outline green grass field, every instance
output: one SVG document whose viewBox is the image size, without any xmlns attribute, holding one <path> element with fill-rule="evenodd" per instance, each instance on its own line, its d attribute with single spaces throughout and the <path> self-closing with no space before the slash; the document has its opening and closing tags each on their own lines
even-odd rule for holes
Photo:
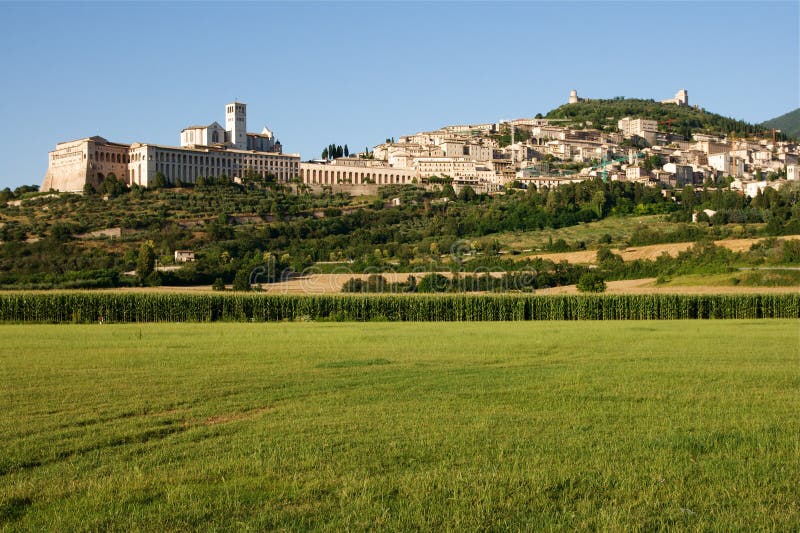
<svg viewBox="0 0 800 533">
<path fill-rule="evenodd" d="M 800 332 L 797 320 L 490 323 L 323 323 L 0 326 L 0 528 L 7 530 L 367 530 L 575 530 L 794 530 L 800 522 L 800 444 L 797 419 L 800 408 Z"/>
<path fill-rule="evenodd" d="M 656 230 L 666 232 L 676 229 L 680 224 L 667 221 L 665 215 L 650 215 L 637 217 L 608 217 L 601 220 L 556 229 L 548 228 L 540 230 L 529 231 L 504 232 L 491 236 L 498 239 L 502 246 L 514 250 L 542 250 L 550 240 L 555 241 L 562 238 L 570 245 L 583 240 L 589 248 L 596 248 L 602 236 L 607 234 L 612 237 L 612 242 L 616 246 L 629 239 L 636 229 L 643 226 Z"/>
</svg>

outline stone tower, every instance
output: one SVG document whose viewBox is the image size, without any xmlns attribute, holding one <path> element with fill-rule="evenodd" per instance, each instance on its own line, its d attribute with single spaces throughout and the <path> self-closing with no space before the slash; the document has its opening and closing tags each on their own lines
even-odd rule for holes
<svg viewBox="0 0 800 533">
<path fill-rule="evenodd" d="M 246 121 L 246 104 L 234 101 L 226 106 L 226 139 L 235 149 L 247 150 Z"/>
<path fill-rule="evenodd" d="M 570 91 L 569 100 L 569 104 L 579 103 L 579 100 L 576 90 L 572 90 Z"/>
</svg>

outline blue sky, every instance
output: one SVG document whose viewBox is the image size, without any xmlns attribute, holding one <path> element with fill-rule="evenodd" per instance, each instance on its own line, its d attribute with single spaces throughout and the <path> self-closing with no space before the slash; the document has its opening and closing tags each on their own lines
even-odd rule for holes
<svg viewBox="0 0 800 533">
<path fill-rule="evenodd" d="M 7 126 L 0 130 L 0 187 L 42 182 L 49 152 L 59 142 L 98 134 L 116 142 L 146 142 L 179 145 L 179 130 L 188 125 L 224 121 L 224 105 L 235 98 L 248 104 L 248 130 L 259 131 L 266 124 L 275 132 L 287 151 L 300 152 L 304 159 L 314 158 L 331 141 L 358 150 L 401 135 L 457 123 L 480 123 L 544 113 L 566 101 L 570 88 L 588 97 L 624 96 L 663 99 L 686 87 L 691 102 L 708 110 L 757 123 L 800 107 L 799 41 L 800 3 L 794 2 L 454 2 L 129 3 L 0 3 L 0 97 L 0 111 Z"/>
</svg>

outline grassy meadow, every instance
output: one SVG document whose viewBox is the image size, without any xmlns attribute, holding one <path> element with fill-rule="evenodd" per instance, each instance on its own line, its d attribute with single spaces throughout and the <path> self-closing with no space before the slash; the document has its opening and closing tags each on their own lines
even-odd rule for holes
<svg viewBox="0 0 800 533">
<path fill-rule="evenodd" d="M 800 446 L 797 414 L 800 410 L 800 331 L 796 320 L 659 321 L 507 323 L 248 323 L 0 326 L 0 530 L 149 530 L 506 530 L 792 530 L 800 523 Z"/>
<path fill-rule="evenodd" d="M 669 222 L 667 215 L 648 215 L 636 217 L 609 217 L 596 221 L 558 228 L 547 228 L 528 231 L 509 231 L 500 233 L 495 236 L 502 246 L 512 250 L 522 251 L 527 250 L 543 250 L 549 242 L 562 239 L 571 245 L 577 242 L 583 241 L 591 248 L 597 247 L 604 235 L 610 235 L 615 246 L 627 241 L 638 228 L 646 227 L 656 231 L 667 232 L 672 231 L 680 227 L 681 223 Z"/>
</svg>

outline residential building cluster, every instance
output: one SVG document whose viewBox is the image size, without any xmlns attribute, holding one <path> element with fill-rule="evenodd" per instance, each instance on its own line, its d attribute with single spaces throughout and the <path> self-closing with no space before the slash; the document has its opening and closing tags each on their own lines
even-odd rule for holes
<svg viewBox="0 0 800 533">
<path fill-rule="evenodd" d="M 751 196 L 768 185 L 777 188 L 787 181 L 798 180 L 798 146 L 790 142 L 774 142 L 769 139 L 743 139 L 696 134 L 691 141 L 668 131 L 660 131 L 658 121 L 643 117 L 626 117 L 618 121 L 616 132 L 594 129 L 575 129 L 561 124 L 561 120 L 526 118 L 493 123 L 445 126 L 438 130 L 417 133 L 375 146 L 368 161 L 363 160 L 367 153 L 332 161 L 301 165 L 303 182 L 312 185 L 352 184 L 427 183 L 451 180 L 455 188 L 468 185 L 482 192 L 492 192 L 512 182 L 550 187 L 600 176 L 608 180 L 633 181 L 663 187 L 702 186 L 721 177 L 735 178 L 731 186 Z M 688 106 L 688 92 L 680 89 L 674 98 L 661 102 Z M 342 171 L 344 166 L 364 165 L 371 170 L 360 174 Z M 637 137 L 646 140 L 649 147 L 640 149 L 632 148 L 631 141 Z M 570 104 L 582 101 L 573 90 L 570 94 Z M 502 134 L 512 142 L 500 144 L 499 139 Z M 778 179 L 768 182 L 768 176 Z"/>
</svg>

